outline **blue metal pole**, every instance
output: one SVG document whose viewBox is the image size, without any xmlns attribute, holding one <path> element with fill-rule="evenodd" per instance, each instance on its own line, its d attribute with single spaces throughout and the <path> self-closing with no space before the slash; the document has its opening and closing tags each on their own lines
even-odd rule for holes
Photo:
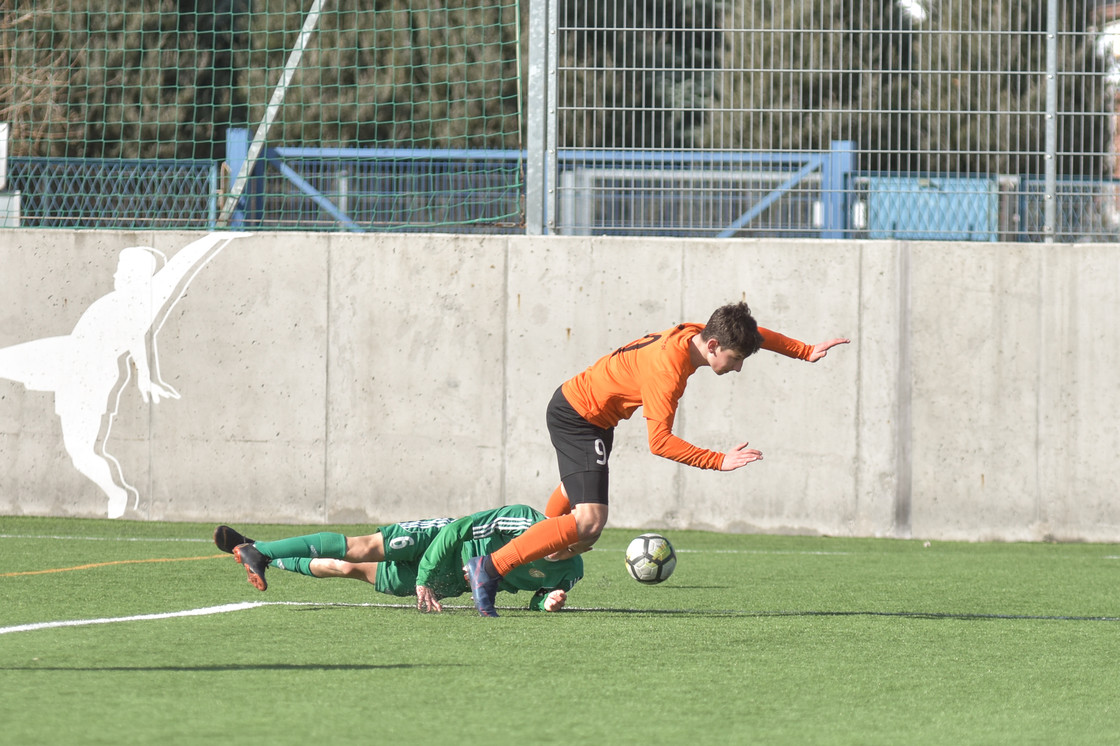
<svg viewBox="0 0 1120 746">
<path fill-rule="evenodd" d="M 242 166 L 248 157 L 249 131 L 245 128 L 228 128 L 226 135 L 226 161 L 231 178 L 240 173 Z M 235 199 L 238 203 L 233 206 L 229 225 L 233 228 L 240 228 L 244 227 L 245 218 L 244 209 L 241 203 L 241 192 L 239 191 L 236 195 L 228 196 L 227 199 Z"/>
<path fill-rule="evenodd" d="M 822 167 L 821 183 L 822 197 L 822 223 L 821 237 L 827 239 L 843 239 L 846 235 L 848 227 L 847 213 L 849 176 L 854 172 L 856 143 L 852 141 L 832 141 L 829 152 Z"/>
</svg>

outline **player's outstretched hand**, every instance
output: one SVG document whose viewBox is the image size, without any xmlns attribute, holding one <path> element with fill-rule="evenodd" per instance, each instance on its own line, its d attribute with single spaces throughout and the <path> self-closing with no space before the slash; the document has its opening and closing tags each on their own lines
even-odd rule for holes
<svg viewBox="0 0 1120 746">
<path fill-rule="evenodd" d="M 827 355 L 828 350 L 837 345 L 850 343 L 850 339 L 846 338 L 836 338 L 814 345 L 813 349 L 808 358 L 808 362 L 815 362 L 823 358 Z"/>
<path fill-rule="evenodd" d="M 754 461 L 762 460 L 763 457 L 761 452 L 757 450 L 747 448 L 748 442 L 743 442 L 734 447 L 724 455 L 724 459 L 721 468 L 722 471 L 729 471 L 734 470 Z"/>
<path fill-rule="evenodd" d="M 592 551 L 593 546 L 578 543 L 543 557 L 546 561 L 555 562 L 569 559 L 577 555 Z"/>
<path fill-rule="evenodd" d="M 425 586 L 416 585 L 417 607 L 420 612 L 442 612 L 442 606 L 435 594 L 431 589 Z"/>
<path fill-rule="evenodd" d="M 543 605 L 544 611 L 553 612 L 561 610 L 566 602 L 566 592 L 561 589 L 557 589 L 550 592 L 545 599 Z"/>
</svg>

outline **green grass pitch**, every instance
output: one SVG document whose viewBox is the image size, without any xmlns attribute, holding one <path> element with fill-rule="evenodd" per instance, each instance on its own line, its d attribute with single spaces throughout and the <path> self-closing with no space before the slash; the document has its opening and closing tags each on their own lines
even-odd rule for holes
<svg viewBox="0 0 1120 746">
<path fill-rule="evenodd" d="M 522 611 L 528 596 L 499 594 L 500 619 L 480 619 L 463 596 L 442 614 L 425 615 L 354 580 L 316 580 L 272 569 L 267 593 L 253 590 L 240 567 L 209 544 L 211 525 L 0 517 L 0 719 L 4 742 L 14 744 L 316 744 L 351 741 L 405 744 L 1106 744 L 1120 742 L 1120 546 L 1093 544 L 982 544 L 717 534 L 665 530 L 680 554 L 676 573 L 662 586 L 642 586 L 625 575 L 622 550 L 638 530 L 609 529 L 586 559 L 586 574 L 560 615 Z M 258 540 L 328 530 L 365 534 L 371 527 L 239 526 Z"/>
</svg>

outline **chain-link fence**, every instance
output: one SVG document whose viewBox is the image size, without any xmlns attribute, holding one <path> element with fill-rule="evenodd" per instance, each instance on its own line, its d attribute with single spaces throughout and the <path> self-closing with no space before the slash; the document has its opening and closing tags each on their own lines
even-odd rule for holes
<svg viewBox="0 0 1120 746">
<path fill-rule="evenodd" d="M 612 0 L 592 4 L 566 0 L 390 0 L 144 0 L 123 11 L 100 0 L 0 1 L 0 121 L 9 123 L 6 198 L 0 195 L 0 213 L 21 225 L 167 227 L 237 224 L 276 229 L 425 230 L 635 235 L 941 239 L 980 241 L 1115 241 L 1120 228 L 1116 183 L 1120 0 L 941 0 L 830 0 L 779 4 L 727 0 Z"/>
<path fill-rule="evenodd" d="M 22 226 L 177 227 L 240 223 L 268 229 L 363 229 L 456 230 L 485 225 L 500 231 L 521 224 L 521 15 L 517 0 L 141 0 L 125 5 L 99 0 L 0 0 L 0 121 L 10 125 L 7 189 L 18 192 Z M 169 179 L 167 174 L 185 160 L 207 176 L 191 181 Z"/>
<path fill-rule="evenodd" d="M 1119 217 L 1114 178 L 1117 67 L 1113 17 L 1120 4 L 1058 0 L 1002 0 L 975 2 L 916 0 L 759 3 L 709 0 L 594 4 L 548 0 L 552 47 L 544 75 L 551 86 L 543 106 L 555 113 L 543 138 L 551 150 L 542 167 L 557 189 L 540 193 L 545 226 L 558 232 L 590 234 L 629 232 L 670 235 L 908 238 L 971 240 L 1115 240 Z"/>
</svg>

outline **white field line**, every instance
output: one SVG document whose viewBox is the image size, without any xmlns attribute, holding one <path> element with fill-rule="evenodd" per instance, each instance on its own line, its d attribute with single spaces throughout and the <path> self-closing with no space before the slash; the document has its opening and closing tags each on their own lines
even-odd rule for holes
<svg viewBox="0 0 1120 746">
<path fill-rule="evenodd" d="M 355 603 L 313 602 L 245 602 L 178 611 L 117 617 L 68 620 L 33 623 L 0 628 L 0 634 L 48 629 L 106 624 L 124 622 L 162 620 L 173 618 L 201 616 L 239 611 L 266 606 L 321 606 L 411 608 L 409 604 Z"/>
<path fill-rule="evenodd" d="M 243 610 L 260 606 L 262 602 L 245 602 L 180 611 L 109 618 L 81 619 L 33 623 L 0 628 L 0 634 L 56 628 L 116 623 L 121 622 L 156 620 L 178 617 L 199 616 Z"/>
<path fill-rule="evenodd" d="M 685 549 L 676 549 L 676 554 L 731 554 L 754 555 L 795 555 L 818 556 L 855 556 L 855 552 L 833 551 L 806 551 L 784 550 L 730 550 L 708 549 L 701 550 Z M 612 549 L 604 551 L 612 551 L 623 552 L 624 549 Z"/>
<path fill-rule="evenodd" d="M 198 538 L 170 538 L 148 537 L 104 537 L 82 536 L 42 535 L 28 535 L 0 534 L 0 539 L 44 540 L 67 541 L 101 541 L 124 542 L 147 542 L 162 543 L 177 542 L 200 543 L 211 543 L 212 539 Z"/>
<path fill-rule="evenodd" d="M 568 607 L 567 611 L 651 614 L 709 614 L 769 617 L 782 616 L 847 616 L 967 619 L 1001 619 L 1013 621 L 1079 621 L 1120 622 L 1120 617 L 1008 615 L 1000 614 L 967 614 L 891 611 L 820 612 L 814 611 L 712 610 L 701 611 L 682 609 L 634 609 L 603 607 Z M 0 634 L 67 627 L 84 626 L 136 621 L 146 621 L 227 613 L 268 606 L 367 607 L 409 609 L 414 607 L 410 604 L 323 602 L 283 602 L 245 602 L 171 612 L 120 617 L 34 623 L 0 628 Z M 458 605 L 450 606 L 445 604 L 443 608 L 473 611 L 473 606 Z M 502 606 L 504 610 L 523 610 L 523 608 Z"/>
</svg>

